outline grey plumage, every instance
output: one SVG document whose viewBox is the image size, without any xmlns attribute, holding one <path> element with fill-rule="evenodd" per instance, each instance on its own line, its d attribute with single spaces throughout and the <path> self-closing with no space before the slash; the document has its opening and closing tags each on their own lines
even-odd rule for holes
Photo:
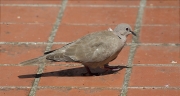
<svg viewBox="0 0 180 96">
<path fill-rule="evenodd" d="M 91 33 L 66 45 L 61 48 L 44 55 L 44 56 L 30 60 L 20 63 L 20 65 L 25 65 L 38 64 L 49 61 L 69 62 L 78 62 L 88 67 L 96 68 L 97 67 L 102 67 L 106 64 L 113 60 L 117 57 L 119 53 L 122 49 L 125 44 L 126 40 L 126 36 L 131 33 L 133 33 L 134 36 L 135 34 L 131 28 L 128 24 L 118 24 L 114 30 L 106 30 L 98 32 Z"/>
</svg>

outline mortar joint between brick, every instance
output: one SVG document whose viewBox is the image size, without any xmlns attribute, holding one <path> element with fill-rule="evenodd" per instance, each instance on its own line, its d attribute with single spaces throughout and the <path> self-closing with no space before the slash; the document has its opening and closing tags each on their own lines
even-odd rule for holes
<svg viewBox="0 0 180 96">
<path fill-rule="evenodd" d="M 3 89 L 30 89 L 32 87 L 28 86 L 0 86 L 0 90 Z"/>
<path fill-rule="evenodd" d="M 61 7 L 61 5 L 57 4 L 0 4 L 0 6 L 10 6 L 14 7 L 18 6 L 23 7 Z"/>
<path fill-rule="evenodd" d="M 57 31 L 62 19 L 63 14 L 65 10 L 68 0 L 63 0 L 61 4 L 61 7 L 59 11 L 58 15 L 56 19 L 56 21 L 53 27 L 50 35 L 48 39 L 48 42 L 45 52 L 48 51 L 50 51 L 53 44 L 52 44 L 54 40 L 55 34 L 56 36 Z M 35 96 L 36 90 L 37 90 L 40 79 L 41 78 L 35 78 L 34 82 L 30 91 L 29 96 Z M 37 74 L 39 74 L 43 73 L 44 68 L 45 66 L 45 62 L 44 64 L 40 64 L 38 70 Z"/>
<path fill-rule="evenodd" d="M 93 89 L 106 90 L 119 90 L 122 88 L 118 87 L 96 87 L 98 86 L 94 87 L 90 87 L 86 86 L 88 87 L 84 86 L 82 87 L 76 86 L 38 86 L 38 89 L 81 89 L 79 90 L 84 89 Z"/>
<path fill-rule="evenodd" d="M 139 87 L 133 86 L 135 87 L 128 87 L 128 89 L 174 89 L 172 90 L 176 89 L 174 90 L 180 90 L 180 87 L 165 87 L 151 86 L 145 86 L 141 87 L 143 86 L 137 86 Z"/>
<path fill-rule="evenodd" d="M 140 6 L 138 11 L 135 27 L 135 32 L 137 35 L 137 37 L 133 36 L 132 43 L 130 50 L 129 56 L 128 58 L 128 62 L 127 66 L 132 66 L 133 60 L 136 50 L 137 44 L 135 44 L 139 42 L 138 38 L 139 40 L 139 33 L 141 28 L 142 22 L 142 20 L 144 9 L 146 5 L 146 0 L 141 0 L 140 2 Z M 124 78 L 124 80 L 122 88 L 121 93 L 120 95 L 122 96 L 126 96 L 128 89 L 128 85 L 132 69 L 133 68 L 127 68 L 126 71 Z"/>
</svg>

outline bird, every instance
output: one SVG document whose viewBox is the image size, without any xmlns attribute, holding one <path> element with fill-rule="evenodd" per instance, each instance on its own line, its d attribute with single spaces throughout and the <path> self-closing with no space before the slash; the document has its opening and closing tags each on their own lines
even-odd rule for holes
<svg viewBox="0 0 180 96">
<path fill-rule="evenodd" d="M 134 34 L 132 35 L 136 36 L 135 32 L 133 32 L 131 27 L 130 25 L 125 23 L 120 23 L 122 24 L 118 24 L 113 31 L 110 27 L 108 30 L 99 31 L 97 32 L 93 32 L 82 37 L 76 40 L 69 43 L 58 49 L 53 50 L 48 52 L 45 52 L 44 55 L 36 58 L 19 63 L 20 67 L 21 66 L 36 64 L 40 64 L 48 62 L 75 62 L 80 63 L 86 67 L 87 73 L 84 74 L 94 75 L 97 75 L 97 73 L 92 73 L 90 69 L 91 68 L 97 68 L 97 67 L 108 70 L 119 70 L 119 67 L 117 66 L 110 66 L 107 64 L 117 58 L 118 54 L 120 53 L 126 42 L 127 36 L 130 34 Z"/>
</svg>

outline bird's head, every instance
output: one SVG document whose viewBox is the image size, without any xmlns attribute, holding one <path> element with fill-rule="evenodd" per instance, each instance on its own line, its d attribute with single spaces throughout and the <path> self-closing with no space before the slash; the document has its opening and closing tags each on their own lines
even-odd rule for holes
<svg viewBox="0 0 180 96">
<path fill-rule="evenodd" d="M 119 36 L 126 36 L 130 34 L 133 34 L 135 37 L 136 35 L 132 30 L 131 26 L 129 24 L 121 23 L 123 24 L 119 24 L 115 27 L 114 31 L 116 35 L 117 34 Z"/>
</svg>

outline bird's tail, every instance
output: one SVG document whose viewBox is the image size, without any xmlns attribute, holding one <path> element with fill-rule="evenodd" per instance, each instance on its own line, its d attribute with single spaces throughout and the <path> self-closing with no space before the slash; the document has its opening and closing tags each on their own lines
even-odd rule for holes
<svg viewBox="0 0 180 96">
<path fill-rule="evenodd" d="M 32 59 L 19 63 L 20 66 L 31 65 L 36 64 L 40 64 L 46 61 L 46 56 L 42 56 L 37 58 Z"/>
</svg>

